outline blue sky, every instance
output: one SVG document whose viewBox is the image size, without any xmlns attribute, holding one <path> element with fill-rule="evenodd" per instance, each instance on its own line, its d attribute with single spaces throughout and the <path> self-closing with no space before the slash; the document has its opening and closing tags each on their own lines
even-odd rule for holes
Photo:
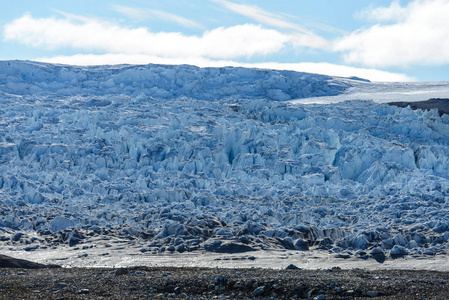
<svg viewBox="0 0 449 300">
<path fill-rule="evenodd" d="M 217 0 L 129 0 L 125 1 L 95 0 L 61 1 L 47 0 L 0 0 L 0 60 L 23 59 L 82 65 L 130 63 L 194 64 L 200 66 L 225 66 L 229 65 L 286 69 L 343 76 L 358 76 L 377 81 L 438 81 L 449 80 L 449 0 L 412 0 L 408 1 L 366 0 L 347 0 L 343 1 L 327 0 L 239 1 Z"/>
</svg>

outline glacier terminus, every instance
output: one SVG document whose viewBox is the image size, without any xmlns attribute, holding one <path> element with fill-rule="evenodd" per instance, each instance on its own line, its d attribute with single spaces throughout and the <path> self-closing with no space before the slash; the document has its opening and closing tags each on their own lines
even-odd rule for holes
<svg viewBox="0 0 449 300">
<path fill-rule="evenodd" d="M 99 256 L 123 243 L 137 248 L 136 255 L 163 255 L 197 253 L 216 253 L 249 255 L 258 251 L 294 251 L 304 253 L 325 253 L 339 259 L 356 259 L 380 262 L 414 258 L 445 257 L 449 245 L 449 115 L 438 115 L 437 110 L 415 110 L 387 105 L 392 101 L 426 100 L 433 97 L 449 97 L 449 83 L 373 83 L 355 78 L 342 78 L 288 71 L 236 68 L 201 68 L 185 65 L 129 65 L 81 67 L 22 61 L 0 61 L 0 248 L 25 256 L 59 249 L 87 251 L 95 247 Z"/>
</svg>

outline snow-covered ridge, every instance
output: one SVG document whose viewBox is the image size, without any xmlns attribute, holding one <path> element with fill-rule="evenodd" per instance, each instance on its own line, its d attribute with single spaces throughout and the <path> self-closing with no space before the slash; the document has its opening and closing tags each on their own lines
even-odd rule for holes
<svg viewBox="0 0 449 300">
<path fill-rule="evenodd" d="M 161 65 L 148 65 L 136 66 L 128 65 L 80 67 L 23 61 L 0 61 L 0 83 L 2 91 L 10 94 L 23 95 L 35 95 L 52 93 L 65 96 L 83 94 L 97 95 L 114 94 L 122 94 L 135 96 L 144 95 L 161 99 L 169 99 L 181 97 L 188 97 L 204 100 L 214 100 L 228 98 L 266 98 L 272 100 L 286 100 L 309 97 L 338 95 L 349 86 L 345 82 L 334 80 L 328 76 L 296 72 L 228 67 L 222 68 L 202 68 L 186 65 L 173 66 Z"/>
<path fill-rule="evenodd" d="M 72 245 L 87 241 L 89 236 L 112 235 L 137 239 L 155 251 L 171 250 L 248 251 L 253 249 L 284 248 L 304 250 L 316 247 L 344 256 L 389 254 L 394 257 L 410 254 L 420 255 L 445 253 L 449 238 L 449 117 L 439 117 L 437 111 L 415 111 L 367 101 L 349 101 L 331 105 L 306 105 L 272 100 L 265 91 L 276 90 L 292 97 L 300 97 L 299 91 L 308 86 L 311 94 L 336 93 L 350 84 L 323 76 L 287 72 L 233 68 L 203 70 L 184 66 L 139 66 L 97 67 L 88 72 L 76 68 L 26 62 L 2 62 L 0 105 L 0 224 L 4 231 L 0 239 L 7 245 L 61 243 Z M 39 234 L 37 238 L 16 237 L 16 231 Z M 196 90 L 187 89 L 189 78 L 204 88 Z M 223 91 L 242 86 L 239 96 Z M 72 72 L 66 81 L 59 80 L 62 71 Z M 121 88 L 117 78 L 132 78 Z M 271 80 L 286 84 L 285 88 L 266 83 Z M 154 81 L 136 74 L 156 74 Z M 89 77 L 74 78 L 75 69 Z M 110 88 L 99 84 L 113 79 Z M 152 93 L 153 87 L 168 93 Z M 189 75 L 179 75 L 186 67 Z M 177 86 L 179 76 L 185 81 Z M 159 74 L 175 73 L 168 77 Z"/>
</svg>

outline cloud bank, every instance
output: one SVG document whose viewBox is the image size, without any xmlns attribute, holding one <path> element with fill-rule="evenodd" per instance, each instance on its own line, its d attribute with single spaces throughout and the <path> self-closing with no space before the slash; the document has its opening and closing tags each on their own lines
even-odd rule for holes
<svg viewBox="0 0 449 300">
<path fill-rule="evenodd" d="M 283 15 L 263 10 L 257 6 L 238 4 L 224 0 L 211 0 L 227 10 L 244 16 L 261 24 L 245 24 L 206 30 L 200 35 L 188 35 L 178 32 L 153 32 L 143 27 L 125 27 L 102 20 L 58 12 L 65 18 L 35 18 L 29 13 L 5 25 L 3 29 L 4 40 L 17 42 L 33 47 L 54 50 L 75 50 L 81 54 L 38 58 L 41 61 L 81 65 L 118 64 L 122 63 L 139 64 L 153 63 L 170 64 L 189 64 L 205 67 L 234 66 L 281 69 L 348 77 L 356 76 L 376 81 L 412 81 L 416 79 L 399 73 L 377 70 L 371 67 L 401 66 L 418 61 L 420 57 L 429 60 L 444 60 L 444 55 L 436 57 L 435 53 L 446 49 L 448 42 L 440 40 L 440 48 L 434 46 L 429 49 L 422 47 L 413 47 L 407 55 L 401 48 L 409 47 L 411 37 L 436 24 L 426 24 L 431 20 L 430 15 L 438 8 L 446 8 L 448 0 L 416 1 L 403 8 L 398 2 L 394 2 L 388 7 L 370 8 L 360 12 L 357 16 L 378 22 L 391 22 L 386 25 L 377 24 L 365 30 L 359 30 L 332 43 L 296 24 L 288 21 Z M 341 51 L 347 63 L 353 63 L 368 67 L 353 67 L 327 63 L 279 63 L 273 62 L 247 63 L 237 62 L 243 58 L 250 58 L 263 61 L 267 55 L 288 51 L 297 51 L 302 48 L 317 49 L 328 51 Z M 174 22 L 184 27 L 198 28 L 202 25 L 182 17 L 159 10 L 140 9 L 115 5 L 112 9 L 132 18 L 141 19 L 152 17 L 162 18 L 170 22 Z M 439 23 L 440 27 L 437 35 L 428 35 L 431 44 L 435 44 L 434 39 L 446 34 L 447 26 Z M 409 29 L 412 25 L 417 27 L 414 32 L 401 32 Z M 439 13 L 434 21 L 439 22 L 443 14 Z M 428 26 L 419 29 L 424 23 Z M 423 41 L 414 41 L 418 44 Z"/>
<path fill-rule="evenodd" d="M 173 32 L 162 32 L 154 33 L 145 28 L 132 28 L 120 27 L 114 24 L 94 19 L 76 20 L 49 18 L 33 18 L 29 13 L 4 26 L 4 38 L 8 41 L 16 41 L 30 46 L 51 49 L 69 48 L 92 51 L 101 51 L 111 53 L 157 55 L 163 57 L 204 57 L 216 59 L 226 59 L 264 55 L 275 53 L 288 46 L 295 47 L 303 45 L 295 34 L 285 34 L 273 29 L 267 29 L 260 25 L 246 24 L 229 27 L 219 27 L 209 31 L 205 31 L 201 36 L 189 35 Z"/>
<path fill-rule="evenodd" d="M 449 63 L 449 0 L 417 0 L 404 7 L 400 6 L 399 2 L 395 1 L 388 7 L 373 8 L 362 12 L 357 16 L 377 21 L 378 23 L 366 29 L 359 30 L 335 42 L 334 50 L 343 52 L 343 57 L 347 63 L 355 63 L 372 67 L 390 67 L 394 66 L 407 67 L 414 65 L 436 65 Z"/>
</svg>

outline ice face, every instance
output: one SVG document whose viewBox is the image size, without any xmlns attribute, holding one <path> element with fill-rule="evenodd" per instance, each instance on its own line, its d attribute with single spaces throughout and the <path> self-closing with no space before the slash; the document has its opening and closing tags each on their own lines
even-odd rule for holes
<svg viewBox="0 0 449 300">
<path fill-rule="evenodd" d="M 62 241 L 82 240 L 80 230 L 111 232 L 114 227 L 117 233 L 153 240 L 156 247 L 183 245 L 184 249 L 195 249 L 205 241 L 221 250 L 219 241 L 232 239 L 224 244 L 234 249 L 250 249 L 243 246 L 301 248 L 315 246 L 337 250 L 382 248 L 393 255 L 411 253 L 431 244 L 443 252 L 449 238 L 447 221 L 449 188 L 449 119 L 433 111 L 414 111 L 367 101 L 349 101 L 331 105 L 312 105 L 294 104 L 283 101 L 293 98 L 338 94 L 348 87 L 348 81 L 313 74 L 236 68 L 202 69 L 189 66 L 122 66 L 81 68 L 26 62 L 0 62 L 0 226 L 8 229 L 47 232 L 76 231 Z"/>
<path fill-rule="evenodd" d="M 170 99 L 182 97 L 187 97 L 204 100 L 255 98 L 265 98 L 278 101 L 309 97 L 338 95 L 350 85 L 344 82 L 336 82 L 329 76 L 301 73 L 296 72 L 238 68 L 229 67 L 225 68 L 200 68 L 186 65 L 176 66 L 151 65 L 139 66 L 120 65 L 116 66 L 76 67 L 33 62 L 13 61 L 0 61 L 0 82 L 2 86 L 2 92 L 18 95 L 42 95 L 55 94 L 61 96 L 86 95 L 100 95 L 119 94 L 137 97 L 141 95 L 162 99 Z"/>
</svg>

